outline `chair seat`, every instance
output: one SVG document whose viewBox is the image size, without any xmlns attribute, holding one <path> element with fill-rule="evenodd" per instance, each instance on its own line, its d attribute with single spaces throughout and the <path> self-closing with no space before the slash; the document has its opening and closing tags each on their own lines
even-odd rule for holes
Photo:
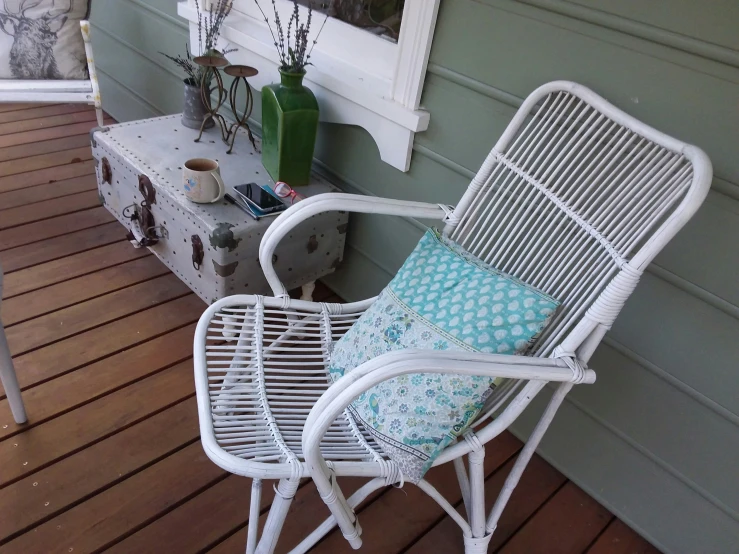
<svg viewBox="0 0 739 554">
<path fill-rule="evenodd" d="M 312 407 L 331 383 L 327 368 L 332 343 L 339 339 L 361 314 L 363 310 L 343 312 L 346 305 L 299 302 L 301 309 L 290 306 L 268 307 L 282 300 L 242 296 L 243 303 L 221 307 L 211 318 L 207 330 L 205 349 L 209 401 L 213 438 L 224 452 L 252 462 L 288 463 L 292 460 L 303 461 L 301 441 L 305 421 Z M 382 451 L 369 434 L 364 431 L 346 413 L 334 422 L 321 446 L 327 461 L 376 461 L 384 456 Z"/>
</svg>

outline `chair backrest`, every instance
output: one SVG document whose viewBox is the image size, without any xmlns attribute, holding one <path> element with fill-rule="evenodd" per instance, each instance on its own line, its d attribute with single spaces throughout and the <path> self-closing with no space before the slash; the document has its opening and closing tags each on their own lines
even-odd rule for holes
<svg viewBox="0 0 739 554">
<path fill-rule="evenodd" d="M 700 149 L 674 139 L 629 116 L 588 89 L 574 83 L 561 81 L 543 85 L 527 98 L 474 179 L 454 213 L 457 224 L 444 230 L 456 241 L 496 268 L 518 277 L 559 299 L 563 305 L 555 320 L 535 344 L 535 355 L 545 356 L 564 341 L 566 351 L 576 351 L 586 340 L 590 343 L 580 358 L 588 358 L 636 285 L 644 268 L 695 212 L 707 194 L 713 174 L 709 159 Z"/>
</svg>

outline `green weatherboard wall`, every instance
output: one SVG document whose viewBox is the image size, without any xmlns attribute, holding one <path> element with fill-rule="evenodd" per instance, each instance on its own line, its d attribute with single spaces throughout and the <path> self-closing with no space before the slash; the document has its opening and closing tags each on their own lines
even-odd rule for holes
<svg viewBox="0 0 739 554">
<path fill-rule="evenodd" d="M 429 130 L 416 136 L 410 172 L 404 174 L 381 162 L 375 145 L 367 133 L 356 127 L 321 124 L 315 153 L 322 167 L 348 192 L 436 202 L 454 203 L 525 95 L 545 81 L 568 78 L 589 86 L 620 107 L 660 129 L 704 148 L 712 159 L 716 176 L 711 194 L 697 215 L 652 265 L 591 363 L 598 373 L 598 383 L 577 388 L 558 415 L 541 449 L 542 455 L 664 551 L 705 554 L 739 552 L 739 164 L 739 3 L 734 0 L 442 0 L 422 102 L 432 115 Z M 180 111 L 182 79 L 158 52 L 180 52 L 188 34 L 172 0 L 96 0 L 93 12 L 93 40 L 106 111 L 124 120 Z M 346 299 L 365 297 L 380 291 L 422 234 L 422 222 L 373 216 L 352 216 L 345 263 L 328 282 Z M 535 415 L 527 412 L 514 429 L 521 436 L 529 430 Z"/>
</svg>

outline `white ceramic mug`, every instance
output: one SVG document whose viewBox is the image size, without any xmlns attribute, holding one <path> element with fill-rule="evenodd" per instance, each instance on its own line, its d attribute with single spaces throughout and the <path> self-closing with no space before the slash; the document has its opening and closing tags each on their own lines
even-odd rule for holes
<svg viewBox="0 0 739 554">
<path fill-rule="evenodd" d="M 220 174 L 219 165 L 217 161 L 205 158 L 195 158 L 185 162 L 183 170 L 183 190 L 188 199 L 197 203 L 213 203 L 222 199 L 225 194 L 225 186 Z"/>
</svg>

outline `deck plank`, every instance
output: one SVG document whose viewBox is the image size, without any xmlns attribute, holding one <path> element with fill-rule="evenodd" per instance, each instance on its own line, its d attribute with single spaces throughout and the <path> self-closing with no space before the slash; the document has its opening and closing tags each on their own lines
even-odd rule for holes
<svg viewBox="0 0 739 554">
<path fill-rule="evenodd" d="M 31 267 L 35 265 L 60 259 L 70 255 L 75 254 L 120 241 L 125 237 L 126 231 L 118 222 L 114 221 L 105 224 L 45 240 L 34 244 L 33 248 L 21 246 L 0 253 L 3 270 L 6 275 L 11 272 Z"/>
<path fill-rule="evenodd" d="M 251 495 L 251 480 L 238 476 L 232 475 L 180 506 L 176 509 L 107 550 L 107 554 L 159 554 L 163 552 L 198 552 L 208 548 L 220 540 L 242 524 L 245 514 L 249 514 L 249 506 Z M 274 495 L 274 490 L 269 486 L 265 486 L 262 493 L 261 504 L 262 508 L 268 507 Z M 240 550 L 244 550 L 245 543 Z"/>
<path fill-rule="evenodd" d="M 25 188 L 0 194 L 0 211 L 5 212 L 11 209 L 30 204 L 35 204 L 53 199 L 59 198 L 78 193 L 97 189 L 97 184 L 95 175 L 89 175 L 85 176 L 68 179 L 54 183 Z M 5 217 L 3 213 L 0 217 Z"/>
<path fill-rule="evenodd" d="M 621 520 L 615 518 L 587 552 L 587 554 L 659 554 L 659 550 L 653 546 L 631 529 Z"/>
<path fill-rule="evenodd" d="M 4 177 L 75 163 L 92 160 L 92 153 L 89 145 L 74 147 L 70 145 L 66 149 L 59 151 L 32 156 L 8 161 L 0 162 L 0 177 Z"/>
<path fill-rule="evenodd" d="M 534 456 L 529 464 L 502 515 L 489 546 L 488 550 L 495 553 L 544 502 L 566 482 L 566 478 L 538 456 Z M 460 527 L 448 516 L 447 515 L 408 550 L 408 554 L 423 554 L 429 552 L 443 552 L 449 554 L 464 554 L 464 546 Z M 513 464 L 512 460 L 492 475 L 485 483 L 486 513 L 489 513 Z M 460 513 L 464 515 L 464 507 L 460 504 L 456 507 Z"/>
<path fill-rule="evenodd" d="M 53 183 L 77 177 L 96 174 L 93 161 L 83 161 L 80 163 L 70 163 L 3 177 L 0 177 L 0 193 L 16 190 L 39 185 Z"/>
<path fill-rule="evenodd" d="M 194 326 L 190 325 L 176 330 L 100 361 L 63 375 L 58 378 L 25 391 L 24 398 L 29 420 L 26 425 L 18 425 L 13 422 L 6 399 L 0 400 L 0 440 L 26 430 L 117 390 L 134 382 L 145 378 L 189 358 L 190 354 L 189 349 L 194 332 Z"/>
<path fill-rule="evenodd" d="M 90 143 L 89 130 L 80 127 L 76 133 L 67 135 L 63 137 L 14 146 L 9 146 L 4 148 L 0 148 L 0 162 L 4 162 L 22 159 L 80 147 L 89 146 Z"/>
<path fill-rule="evenodd" d="M 2 302 L 0 309 L 1 319 L 6 327 L 31 319 L 113 292 L 168 274 L 169 270 L 154 256 L 149 255 L 120 265 L 80 277 L 71 279 L 45 288 L 43 290 L 31 292 L 13 297 Z"/>
<path fill-rule="evenodd" d="M 12 355 L 19 355 L 57 341 L 176 298 L 190 294 L 190 288 L 173 274 L 169 273 L 163 276 L 71 306 L 25 322 L 10 326 L 5 330 Z"/>
<path fill-rule="evenodd" d="M 20 270 L 5 275 L 3 285 L 3 298 L 8 298 L 33 291 L 100 270 L 150 255 L 147 249 L 134 249 L 128 241 L 120 240 L 111 244 L 64 257 L 56 260 L 40 264 L 28 269 Z"/>
<path fill-rule="evenodd" d="M 122 480 L 164 457 L 197 440 L 198 434 L 197 412 L 194 398 L 190 398 L 146 419 L 21 480 L 0 490 L 0 543 L 60 513 L 113 484 Z"/>
<path fill-rule="evenodd" d="M 20 111 L 30 109 L 32 109 L 37 107 L 41 104 L 35 103 L 9 102 L 7 103 L 0 103 L 0 112 Z M 48 104 L 51 105 L 59 105 L 57 104 Z"/>
<path fill-rule="evenodd" d="M 73 123 L 96 121 L 96 116 L 94 111 L 80 111 L 71 113 L 45 117 L 37 117 L 20 121 L 5 123 L 0 123 L 0 135 L 11 135 L 17 133 L 66 125 Z"/>
<path fill-rule="evenodd" d="M 8 135 L 0 136 L 0 148 L 13 147 L 17 147 L 28 144 L 38 143 L 49 140 L 59 138 L 75 135 L 81 132 L 88 133 L 92 129 L 97 127 L 97 122 L 94 118 L 89 120 L 77 123 L 74 123 L 46 128 L 14 133 Z M 109 118 L 107 122 L 113 122 Z"/>
<path fill-rule="evenodd" d="M 97 190 L 91 190 L 23 206 L 3 210 L 0 219 L 0 230 L 8 229 L 57 217 L 93 209 L 101 205 Z"/>
<path fill-rule="evenodd" d="M 573 483 L 568 482 L 522 527 L 520 531 L 507 542 L 499 552 L 506 554 L 529 554 L 533 553 L 568 554 L 584 551 L 610 522 L 612 515 Z"/>
<path fill-rule="evenodd" d="M 225 472 L 213 464 L 206 456 L 199 444 L 191 444 L 159 462 L 44 523 L 0 548 L 0 553 L 35 552 L 47 554 L 77 552 L 94 552 L 116 542 L 121 538 L 165 512 L 178 502 L 184 500 L 204 488 L 215 484 L 225 476 Z"/>
<path fill-rule="evenodd" d="M 15 358 L 14 363 L 19 382 L 22 390 L 98 361 L 196 321 L 206 306 L 197 296 L 191 294 L 101 326 Z M 0 398 L 5 394 L 0 385 Z"/>
<path fill-rule="evenodd" d="M 103 206 L 98 206 L 79 212 L 66 214 L 41 221 L 33 222 L 0 231 L 0 251 L 18 247 L 60 236 L 76 231 L 97 226 L 114 221 L 113 217 Z M 33 218 L 34 205 L 18 209 L 29 212 L 29 218 Z"/>
<path fill-rule="evenodd" d="M 80 450 L 130 426 L 193 395 L 192 362 L 188 361 L 179 364 L 58 417 L 39 426 L 0 442 L 0 465 L 3 469 L 0 479 L 0 489 Z"/>
<path fill-rule="evenodd" d="M 50 105 L 39 105 L 35 107 L 23 110 L 17 110 L 0 112 L 0 124 L 15 122 L 38 118 L 43 118 L 52 116 L 82 112 L 89 112 L 89 106 L 82 104 L 52 104 Z"/>
</svg>

